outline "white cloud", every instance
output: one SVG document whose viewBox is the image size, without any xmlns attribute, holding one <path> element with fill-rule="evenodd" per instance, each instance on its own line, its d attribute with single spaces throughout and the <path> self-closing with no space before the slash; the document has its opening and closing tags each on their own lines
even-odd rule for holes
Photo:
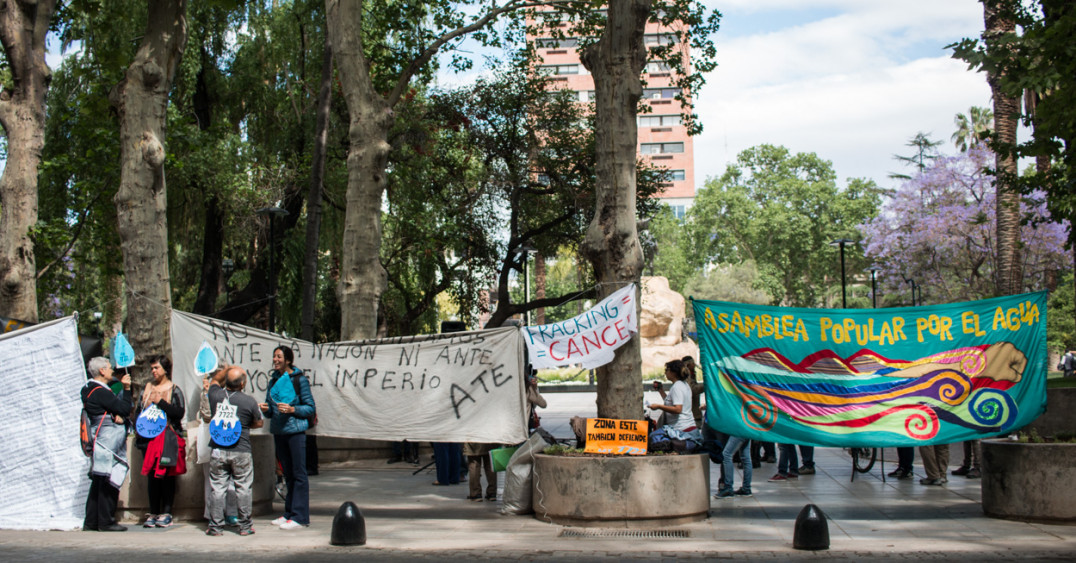
<svg viewBox="0 0 1076 563">
<path fill-rule="evenodd" d="M 954 115 L 973 105 L 988 106 L 991 100 L 984 76 L 967 71 L 964 63 L 951 59 L 944 46 L 963 37 L 979 35 L 982 26 L 981 5 L 971 0 L 932 2 L 918 0 L 894 3 L 831 0 L 806 3 L 792 0 L 736 0 L 721 3 L 725 28 L 715 36 L 720 66 L 711 75 L 695 106 L 706 129 L 695 141 L 696 177 L 700 188 L 707 177 L 719 176 L 740 151 L 761 143 L 781 144 L 796 152 L 814 152 L 833 162 L 839 178 L 868 177 L 888 186 L 887 173 L 901 170 L 891 155 L 908 153 L 905 143 L 919 130 L 949 144 Z M 722 42 L 722 32 L 729 32 L 744 13 L 760 15 L 786 8 L 800 13 L 823 9 L 823 16 L 770 29 L 763 27 L 748 35 L 727 34 L 733 37 Z"/>
</svg>

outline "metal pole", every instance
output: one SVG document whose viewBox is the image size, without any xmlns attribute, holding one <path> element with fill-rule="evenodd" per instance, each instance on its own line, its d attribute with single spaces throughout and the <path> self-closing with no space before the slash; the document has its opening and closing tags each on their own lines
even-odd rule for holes
<svg viewBox="0 0 1076 563">
<path fill-rule="evenodd" d="M 876 270 L 872 269 L 871 271 L 872 293 L 872 307 L 877 309 L 877 301 L 876 278 Z"/>
<path fill-rule="evenodd" d="M 529 304 L 529 263 L 530 253 L 526 252 L 524 256 L 524 262 L 523 266 L 525 279 L 525 291 L 524 302 Z M 525 312 L 525 322 L 528 327 L 531 323 L 531 313 L 529 307 Z"/>
</svg>

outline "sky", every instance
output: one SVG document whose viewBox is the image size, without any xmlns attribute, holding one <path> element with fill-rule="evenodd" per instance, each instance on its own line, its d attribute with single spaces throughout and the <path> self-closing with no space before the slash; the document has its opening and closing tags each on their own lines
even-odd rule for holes
<svg viewBox="0 0 1076 563">
<path fill-rule="evenodd" d="M 868 0 L 708 0 L 705 4 L 722 12 L 722 26 L 715 36 L 719 67 L 705 77 L 707 81 L 696 101 L 696 110 L 705 129 L 695 140 L 695 172 L 699 190 L 708 178 L 720 176 L 741 150 L 763 143 L 782 145 L 794 152 L 813 152 L 832 163 L 842 186 L 847 178 L 871 178 L 884 187 L 893 187 L 890 172 L 907 172 L 892 155 L 914 153 L 906 144 L 919 131 L 946 143 L 938 149 L 948 153 L 956 152 L 950 140 L 955 115 L 975 105 L 990 107 L 990 91 L 983 74 L 969 71 L 964 63 L 953 59 L 945 46 L 966 37 L 979 37 L 983 26 L 982 4 L 975 0 L 906 0 L 899 2 Z"/>
</svg>

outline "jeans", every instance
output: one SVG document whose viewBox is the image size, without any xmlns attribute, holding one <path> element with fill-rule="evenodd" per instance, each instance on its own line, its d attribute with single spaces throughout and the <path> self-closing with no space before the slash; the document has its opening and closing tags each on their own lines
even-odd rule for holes
<svg viewBox="0 0 1076 563">
<path fill-rule="evenodd" d="M 285 435 L 274 435 L 276 457 L 281 464 L 287 487 L 284 517 L 303 525 L 309 525 L 310 521 L 309 500 L 309 482 L 306 467 L 306 433 L 296 433 Z"/>
<path fill-rule="evenodd" d="M 744 438 L 733 436 L 729 436 L 727 441 L 723 450 L 723 465 L 724 476 L 722 489 L 732 490 L 734 483 L 734 478 L 733 455 L 742 448 L 741 457 L 744 472 L 743 476 L 742 487 L 750 490 L 752 478 L 752 467 L 750 441 Z"/>
<path fill-rule="evenodd" d="M 437 482 L 443 485 L 459 484 L 461 475 L 462 444 L 456 443 L 435 442 L 432 443 L 435 459 Z"/>
<path fill-rule="evenodd" d="M 898 468 L 908 472 L 912 471 L 912 467 L 914 459 L 914 447 L 898 447 L 897 449 L 898 463 Z"/>
<path fill-rule="evenodd" d="M 225 525 L 224 516 L 227 492 L 230 484 L 234 484 L 237 503 L 237 508 L 240 532 L 252 529 L 252 506 L 253 460 L 252 453 L 217 449 L 213 449 L 209 466 L 211 488 L 210 501 L 210 518 L 209 529 L 219 531 Z"/>
<path fill-rule="evenodd" d="M 799 452 L 803 467 L 814 469 L 815 465 L 813 458 L 815 447 L 813 446 L 807 446 L 799 445 Z"/>
<path fill-rule="evenodd" d="M 792 444 L 779 444 L 779 450 L 778 473 L 784 475 L 799 475 L 799 469 L 798 458 L 796 451 L 796 446 Z"/>
</svg>

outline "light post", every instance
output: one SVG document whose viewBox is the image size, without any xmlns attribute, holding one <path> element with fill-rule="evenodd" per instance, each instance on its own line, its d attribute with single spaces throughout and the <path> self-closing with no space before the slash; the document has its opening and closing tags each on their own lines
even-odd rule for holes
<svg viewBox="0 0 1076 563">
<path fill-rule="evenodd" d="M 833 241 L 829 244 L 832 246 L 839 246 L 840 251 L 842 298 L 842 308 L 847 308 L 846 297 L 845 257 L 845 244 L 854 244 L 855 241 L 848 239 L 842 238 Z"/>
<path fill-rule="evenodd" d="M 871 290 L 872 298 L 872 308 L 877 308 L 877 301 L 876 278 L 876 269 L 870 269 L 871 275 L 871 282 L 872 292 Z"/>
<path fill-rule="evenodd" d="M 270 240 L 269 257 L 269 283 L 270 289 L 269 294 L 270 304 L 268 332 L 275 332 L 276 296 L 276 270 L 274 264 L 274 256 L 276 251 L 275 242 L 275 218 L 289 215 L 288 211 L 279 207 L 272 206 L 259 209 L 256 212 L 257 215 L 269 215 L 269 236 Z"/>
<path fill-rule="evenodd" d="M 910 284 L 911 288 L 912 300 L 912 307 L 916 306 L 916 299 L 917 293 L 919 293 L 921 302 L 921 292 L 918 292 L 919 288 L 916 283 L 913 279 L 902 276 L 904 281 Z"/>
</svg>

